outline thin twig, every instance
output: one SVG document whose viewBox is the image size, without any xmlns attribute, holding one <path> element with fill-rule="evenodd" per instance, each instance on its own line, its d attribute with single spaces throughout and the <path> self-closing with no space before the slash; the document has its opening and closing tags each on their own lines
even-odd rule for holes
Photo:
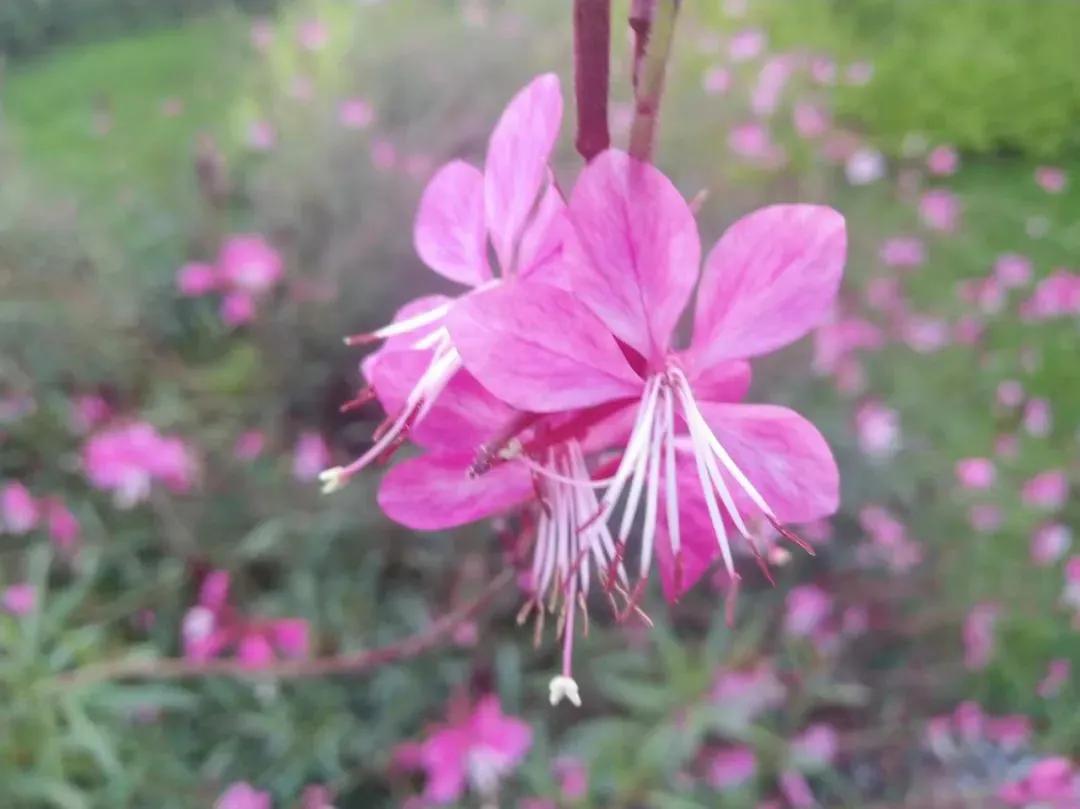
<svg viewBox="0 0 1080 809">
<path fill-rule="evenodd" d="M 58 677 L 58 682 L 65 687 L 77 687 L 105 681 L 133 679 L 180 679 L 209 676 L 269 679 L 293 679 L 341 674 L 360 674 L 387 664 L 402 662 L 416 657 L 446 641 L 452 634 L 452 630 L 478 613 L 514 578 L 514 571 L 508 568 L 495 577 L 475 598 L 435 621 L 426 629 L 394 643 L 353 653 L 306 660 L 281 661 L 269 666 L 253 668 L 235 660 L 216 660 L 196 662 L 180 658 L 167 658 L 109 661 L 93 664 L 64 673 Z"/>
<path fill-rule="evenodd" d="M 635 95 L 635 113 L 631 128 L 629 151 L 632 156 L 644 162 L 651 161 L 656 135 L 656 129 L 677 16 L 680 8 L 680 0 L 657 0 L 648 36 L 648 41 Z"/>
<path fill-rule="evenodd" d="M 574 31 L 575 89 L 578 123 L 575 146 L 587 162 L 610 146 L 610 136 L 608 122 L 608 109 L 610 58 L 610 0 L 574 0 L 573 15 Z"/>
<path fill-rule="evenodd" d="M 634 45 L 632 75 L 632 84 L 635 94 L 638 88 L 641 68 L 648 45 L 653 17 L 655 13 L 657 0 L 633 0 L 629 17 L 629 26 L 634 34 Z"/>
</svg>

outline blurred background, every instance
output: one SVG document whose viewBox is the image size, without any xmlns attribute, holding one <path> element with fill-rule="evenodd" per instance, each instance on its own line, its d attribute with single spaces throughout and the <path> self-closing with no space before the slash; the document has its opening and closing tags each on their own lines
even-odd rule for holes
<svg viewBox="0 0 1080 809">
<path fill-rule="evenodd" d="M 157 660 L 237 659 L 257 670 L 283 658 L 342 654 L 400 640 L 473 597 L 511 561 L 491 526 L 424 536 L 392 525 L 375 506 L 376 469 L 331 498 L 318 495 L 317 471 L 362 452 L 382 415 L 374 403 L 340 414 L 359 386 L 358 351 L 340 337 L 380 326 L 412 296 L 449 289 L 413 253 L 411 217 L 426 179 L 450 157 L 479 162 L 502 105 L 535 73 L 556 70 L 569 105 L 556 163 L 564 183 L 574 176 L 570 3 L 515 0 L 5 0 L 0 6 L 0 700 L 0 803 L 6 807 L 486 807 L 1080 807 L 1074 759 L 1080 752 L 1080 557 L 1072 546 L 1080 510 L 1071 495 L 1080 480 L 1080 197 L 1075 168 L 1080 166 L 1080 15 L 1073 0 L 728 0 L 682 4 L 655 159 L 689 198 L 704 192 L 698 223 L 706 246 L 736 217 L 768 201 L 828 202 L 847 215 L 850 245 L 845 284 L 832 323 L 756 368 L 751 400 L 791 404 L 823 429 L 841 464 L 843 507 L 830 523 L 803 527 L 817 554 L 775 552 L 775 588 L 749 566 L 732 628 L 724 624 L 725 581 L 708 577 L 676 606 L 646 595 L 654 630 L 595 611 L 590 636 L 577 644 L 582 709 L 546 704 L 557 648 L 514 624 L 520 598 L 509 589 L 424 656 L 359 674 L 300 678 L 155 676 Z M 627 8 L 614 3 L 612 136 L 624 146 L 630 115 Z M 255 262 L 259 277 L 230 285 L 214 274 L 231 261 Z M 113 666 L 144 663 L 143 676 L 121 678 Z"/>
</svg>

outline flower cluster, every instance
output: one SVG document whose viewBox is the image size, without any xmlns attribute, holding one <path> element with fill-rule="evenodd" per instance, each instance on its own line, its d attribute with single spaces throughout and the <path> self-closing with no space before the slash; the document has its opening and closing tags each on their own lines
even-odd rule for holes
<svg viewBox="0 0 1080 809">
<path fill-rule="evenodd" d="M 223 243 L 214 264 L 196 262 L 185 264 L 177 273 L 176 281 L 179 292 L 184 296 L 195 297 L 216 293 L 221 294 L 220 313 L 223 322 L 230 327 L 241 326 L 253 320 L 256 314 L 258 299 L 266 295 L 280 282 L 283 272 L 283 261 L 277 250 L 258 234 L 240 234 L 231 236 Z"/>
<path fill-rule="evenodd" d="M 194 456 L 186 443 L 180 437 L 163 435 L 147 422 L 135 422 L 103 429 L 89 438 L 83 448 L 82 464 L 90 483 L 96 488 L 112 492 L 117 505 L 122 508 L 128 508 L 148 498 L 153 483 L 160 482 L 174 492 L 186 492 L 193 484 L 196 468 Z"/>
<path fill-rule="evenodd" d="M 551 702 L 581 700 L 571 667 L 574 627 L 585 619 L 590 588 L 597 582 L 620 616 L 641 614 L 637 602 L 655 559 L 667 598 L 677 599 L 718 557 L 735 582 L 735 555 L 749 551 L 765 566 L 760 543 L 778 535 L 803 544 L 787 526 L 821 519 L 837 509 L 839 473 L 820 432 L 795 412 L 773 405 L 742 404 L 752 376 L 749 361 L 801 338 L 830 315 L 847 251 L 844 219 L 830 208 L 802 204 L 769 206 L 736 221 L 701 262 L 701 245 L 692 209 L 670 180 L 656 168 L 615 149 L 602 153 L 584 168 L 565 199 L 548 164 L 561 122 L 562 100 L 556 77 L 544 74 L 513 98 L 491 136 L 483 171 L 457 160 L 438 170 L 423 194 L 415 226 L 416 251 L 432 270 L 470 289 L 456 298 L 430 295 L 407 304 L 386 328 L 347 339 L 352 344 L 386 340 L 361 366 L 368 385 L 357 401 L 376 396 L 388 414 L 371 448 L 351 464 L 323 472 L 325 489 L 338 489 L 362 468 L 387 458 L 410 437 L 424 452 L 393 467 L 382 483 L 378 502 L 391 518 L 417 530 L 439 530 L 498 515 L 519 514 L 522 541 L 533 551 L 522 618 L 552 614 L 564 642 L 563 671 L 551 684 Z M 677 331 L 696 292 L 691 338 L 678 348 Z M 632 528 L 640 523 L 639 540 L 631 546 Z"/>
</svg>

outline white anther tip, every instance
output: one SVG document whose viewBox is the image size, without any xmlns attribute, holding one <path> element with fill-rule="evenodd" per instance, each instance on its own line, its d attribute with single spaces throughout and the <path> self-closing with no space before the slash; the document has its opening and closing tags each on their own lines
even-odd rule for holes
<svg viewBox="0 0 1080 809">
<path fill-rule="evenodd" d="M 582 704 L 578 685 L 574 679 L 563 675 L 555 676 L 550 682 L 549 687 L 549 698 L 551 706 L 556 706 L 565 698 L 576 707 L 581 707 Z"/>
<path fill-rule="evenodd" d="M 344 468 L 339 466 L 326 469 L 319 473 L 318 478 L 321 484 L 321 490 L 322 494 L 331 494 L 343 488 L 348 480 Z"/>
</svg>

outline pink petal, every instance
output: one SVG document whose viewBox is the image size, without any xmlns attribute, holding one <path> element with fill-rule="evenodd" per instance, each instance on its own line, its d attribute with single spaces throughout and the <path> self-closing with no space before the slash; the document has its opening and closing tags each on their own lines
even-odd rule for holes
<svg viewBox="0 0 1080 809">
<path fill-rule="evenodd" d="M 688 377 L 695 394 L 705 401 L 718 402 L 739 402 L 747 395 L 752 379 L 751 363 L 744 361 L 719 362 L 710 366 L 699 367 L 697 363 L 689 362 L 686 369 Z"/>
<path fill-rule="evenodd" d="M 478 169 L 462 161 L 452 161 L 441 168 L 427 185 L 421 198 L 414 227 L 414 244 L 420 258 L 432 269 L 450 279 L 471 286 L 479 285 L 492 276 L 486 257 L 484 214 L 484 177 Z"/>
<path fill-rule="evenodd" d="M 571 294 L 547 285 L 521 280 L 470 295 L 458 302 L 447 316 L 446 325 L 466 368 L 493 394 L 516 408 L 534 412 L 555 412 L 585 407 L 622 398 L 637 398 L 643 385 L 630 367 L 616 341 L 602 323 Z"/>
<path fill-rule="evenodd" d="M 699 407 L 718 440 L 775 513 L 779 522 L 795 524 L 809 522 L 831 515 L 837 510 L 839 502 L 839 475 L 831 450 L 817 429 L 799 414 L 787 408 L 768 405 L 717 404 L 702 402 Z M 728 479 L 728 484 L 743 515 L 757 512 L 735 481 Z"/>
<path fill-rule="evenodd" d="M 740 219 L 727 230 L 709 254 L 698 295 L 692 349 L 703 366 L 726 359 L 750 357 L 772 351 L 803 336 L 828 316 L 838 289 L 846 253 L 846 231 L 843 217 L 829 207 L 808 205 L 780 205 L 763 208 Z"/>
<path fill-rule="evenodd" d="M 255 633 L 248 633 L 241 638 L 237 649 L 237 658 L 242 665 L 247 668 L 256 669 L 270 665 L 274 659 L 273 650 L 268 639 L 261 634 Z"/>
<path fill-rule="evenodd" d="M 504 111 L 491 135 L 485 166 L 484 187 L 486 221 L 493 245 L 504 273 L 511 267 L 516 246 L 528 217 L 535 205 L 547 172 L 547 164 L 561 124 L 563 104 L 558 78 L 549 72 L 537 77 L 514 97 Z"/>
<path fill-rule="evenodd" d="M 698 274 L 700 244 L 693 215 L 680 193 L 663 174 L 649 164 L 638 163 L 621 151 L 610 150 L 596 157 L 582 172 L 572 192 L 568 214 L 571 225 L 564 250 L 575 293 L 606 324 L 617 337 L 648 358 L 659 358 L 667 349 L 672 332 L 690 296 Z"/>
<path fill-rule="evenodd" d="M 269 628 L 272 642 L 280 654 L 286 657 L 302 658 L 308 656 L 310 648 L 310 635 L 308 622 L 303 619 L 280 619 L 272 622 Z"/>
<path fill-rule="evenodd" d="M 462 453 L 454 455 L 426 455 L 399 463 L 390 470 L 384 478 L 378 494 L 379 505 L 390 518 L 414 530 L 432 531 L 455 527 L 502 513 L 533 497 L 534 491 L 530 473 L 523 465 L 505 462 L 480 477 L 469 477 L 468 472 L 475 455 Z"/>
<path fill-rule="evenodd" d="M 532 218 L 523 234 L 518 250 L 517 264 L 519 277 L 531 276 L 535 273 L 543 273 L 538 277 L 546 283 L 566 288 L 565 284 L 554 279 L 561 275 L 562 262 L 558 261 L 562 254 L 563 242 L 565 233 L 567 208 L 561 193 L 552 178 L 543 194 Z"/>
</svg>

